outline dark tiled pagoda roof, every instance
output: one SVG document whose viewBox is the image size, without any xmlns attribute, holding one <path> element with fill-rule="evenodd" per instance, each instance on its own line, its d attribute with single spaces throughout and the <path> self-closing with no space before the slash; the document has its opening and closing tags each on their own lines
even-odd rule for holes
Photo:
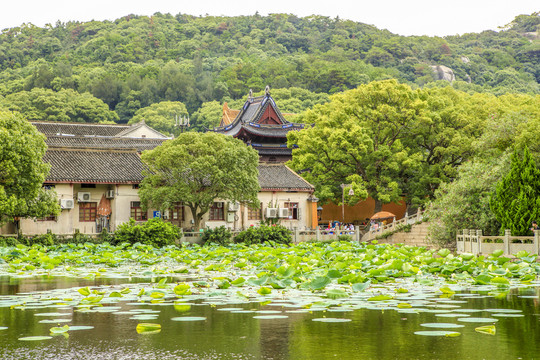
<svg viewBox="0 0 540 360">
<path fill-rule="evenodd" d="M 45 182 L 100 183 L 140 183 L 143 179 L 142 172 L 144 168 L 138 153 L 135 151 L 113 149 L 101 150 L 94 149 L 58 148 L 49 148 L 44 156 L 44 161 L 51 164 L 51 170 Z"/>
<path fill-rule="evenodd" d="M 250 135 L 262 137 L 279 138 L 285 139 L 288 132 L 292 130 L 304 129 L 304 124 L 292 123 L 285 119 L 279 110 L 272 97 L 268 94 L 259 97 L 249 98 L 244 105 L 242 109 L 235 119 L 231 124 L 216 128 L 214 131 L 228 135 L 238 137 L 244 135 Z M 261 124 L 260 122 L 268 107 L 272 107 L 278 118 L 279 124 Z"/>
<path fill-rule="evenodd" d="M 137 138 L 100 137 L 63 136 L 49 135 L 46 140 L 47 145 L 50 147 L 69 147 L 82 148 L 105 149 L 135 149 L 139 152 L 152 149 L 162 144 L 165 141 L 161 139 Z"/>
<path fill-rule="evenodd" d="M 273 190 L 296 191 L 313 191 L 314 187 L 289 168 L 283 164 L 259 164 L 258 168 L 259 170 L 259 185 L 261 186 L 261 190 Z"/>
<path fill-rule="evenodd" d="M 88 136 L 104 136 L 113 137 L 125 130 L 131 127 L 127 125 L 110 125 L 96 124 L 74 123 L 41 122 L 31 122 L 39 131 L 47 136 L 52 135 Z"/>
</svg>

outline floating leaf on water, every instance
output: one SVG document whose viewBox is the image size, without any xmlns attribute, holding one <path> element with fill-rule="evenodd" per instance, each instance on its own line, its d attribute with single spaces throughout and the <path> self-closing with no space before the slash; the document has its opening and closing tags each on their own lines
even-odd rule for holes
<svg viewBox="0 0 540 360">
<path fill-rule="evenodd" d="M 448 328 L 446 329 L 453 328 L 459 328 L 464 327 L 464 325 L 452 323 L 424 323 L 419 325 L 422 326 L 432 328 Z"/>
<path fill-rule="evenodd" d="M 135 315 L 129 318 L 129 319 L 138 320 L 154 320 L 158 318 L 158 315 L 145 314 L 141 314 L 139 315 Z"/>
<path fill-rule="evenodd" d="M 397 306 L 398 308 L 403 309 L 408 308 L 412 308 L 412 305 L 408 303 L 399 303 Z"/>
<path fill-rule="evenodd" d="M 183 321 L 187 322 L 194 321 L 202 321 L 206 320 L 206 317 L 174 317 L 170 319 L 173 321 L 179 321 L 183 322 Z"/>
<path fill-rule="evenodd" d="M 497 320 L 499 319 L 487 318 L 469 317 L 466 317 L 462 318 L 458 318 L 457 321 L 473 323 L 491 323 L 499 321 Z"/>
<path fill-rule="evenodd" d="M 447 294 L 454 294 L 457 293 L 448 287 L 449 286 L 444 286 L 439 289 L 442 293 Z"/>
<path fill-rule="evenodd" d="M 37 313 L 33 315 L 36 316 L 40 316 L 38 317 L 45 316 L 52 316 L 50 317 L 59 316 L 71 316 L 71 313 L 62 313 L 56 312 L 54 313 Z"/>
<path fill-rule="evenodd" d="M 0 326 L 0 330 L 5 330 L 9 328 L 7 327 Z"/>
<path fill-rule="evenodd" d="M 86 288 L 82 288 L 78 289 L 78 291 L 81 295 L 86 296 L 90 295 L 90 291 L 88 287 L 84 287 Z"/>
<path fill-rule="evenodd" d="M 484 311 L 495 313 L 522 313 L 522 310 L 517 309 L 513 309 L 499 308 L 500 309 L 495 308 L 491 308 L 489 309 L 484 309 Z"/>
<path fill-rule="evenodd" d="M 331 299 L 337 299 L 349 297 L 349 295 L 346 291 L 339 289 L 333 289 L 326 291 L 326 297 L 330 298 Z"/>
<path fill-rule="evenodd" d="M 457 332 L 448 331 L 444 331 L 440 330 L 441 331 L 418 331 L 414 332 L 415 335 L 430 336 L 437 336 L 452 337 L 456 337 L 461 335 L 461 333 Z"/>
<path fill-rule="evenodd" d="M 146 334 L 153 333 L 157 333 L 161 331 L 161 326 L 160 324 L 148 323 L 139 323 L 136 328 L 137 333 L 141 334 L 145 333 Z"/>
<path fill-rule="evenodd" d="M 315 318 L 311 321 L 330 323 L 336 323 L 349 322 L 353 321 L 351 319 L 341 318 Z"/>
<path fill-rule="evenodd" d="M 507 318 L 511 318 L 524 317 L 524 315 L 523 314 L 509 313 L 492 313 L 491 316 L 498 317 Z"/>
<path fill-rule="evenodd" d="M 63 323 L 70 322 L 73 320 L 71 319 L 66 319 L 60 318 L 62 319 L 48 319 L 40 320 L 39 323 Z"/>
<path fill-rule="evenodd" d="M 494 335 L 496 334 L 496 330 L 495 325 L 488 325 L 484 326 L 476 327 L 475 330 L 477 332 L 490 335 Z"/>
<path fill-rule="evenodd" d="M 24 337 L 18 338 L 18 340 L 23 341 L 34 341 L 47 340 L 52 339 L 52 336 L 27 336 L 29 337 Z"/>
<path fill-rule="evenodd" d="M 267 295 L 271 293 L 272 291 L 272 289 L 268 287 L 262 286 L 256 291 L 261 295 Z"/>
<path fill-rule="evenodd" d="M 310 283 L 309 281 L 308 287 L 313 290 L 320 290 L 324 289 L 327 285 L 331 283 L 331 279 L 327 276 L 321 276 L 314 278 Z"/>
<path fill-rule="evenodd" d="M 255 319 L 281 319 L 288 318 L 288 316 L 286 315 L 259 315 L 252 317 Z"/>
<path fill-rule="evenodd" d="M 442 313 L 438 314 L 435 314 L 435 316 L 440 317 L 454 318 L 459 317 L 467 317 L 471 316 L 469 314 L 461 313 Z"/>
<path fill-rule="evenodd" d="M 54 334 L 64 333 L 68 331 L 69 331 L 70 327 L 67 325 L 62 326 L 64 327 L 53 327 L 49 329 L 50 332 Z"/>
<path fill-rule="evenodd" d="M 509 280 L 507 278 L 499 276 L 492 278 L 490 282 L 492 284 L 494 284 L 498 286 L 509 286 L 510 284 Z"/>
<path fill-rule="evenodd" d="M 94 326 L 87 326 L 81 325 L 79 326 L 71 326 L 69 327 L 69 331 L 73 331 L 86 330 L 94 329 Z"/>
<path fill-rule="evenodd" d="M 182 284 L 179 284 L 173 289 L 174 293 L 178 296 L 182 296 L 189 295 L 191 294 L 190 285 L 185 283 L 180 283 Z"/>
<path fill-rule="evenodd" d="M 379 295 L 377 296 L 371 297 L 366 300 L 369 301 L 381 301 L 392 300 L 393 298 L 392 296 L 388 295 Z"/>
</svg>

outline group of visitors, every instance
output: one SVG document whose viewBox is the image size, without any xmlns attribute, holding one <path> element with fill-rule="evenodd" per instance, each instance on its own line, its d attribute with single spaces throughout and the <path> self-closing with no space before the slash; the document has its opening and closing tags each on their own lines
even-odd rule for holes
<svg viewBox="0 0 540 360">
<path fill-rule="evenodd" d="M 333 234 L 338 231 L 342 231 L 342 233 L 347 230 L 349 234 L 354 234 L 355 228 L 353 224 L 352 223 L 348 224 L 342 224 L 338 221 L 334 221 L 336 222 L 329 222 L 328 227 L 324 230 L 329 234 Z"/>
</svg>

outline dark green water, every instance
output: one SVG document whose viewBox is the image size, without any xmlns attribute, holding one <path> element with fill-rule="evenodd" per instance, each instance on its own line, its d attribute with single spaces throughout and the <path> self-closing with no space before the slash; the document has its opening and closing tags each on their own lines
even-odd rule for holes
<svg viewBox="0 0 540 360">
<path fill-rule="evenodd" d="M 498 318 L 496 335 L 488 335 L 476 332 L 474 328 L 485 324 L 460 323 L 466 326 L 455 330 L 462 334 L 458 337 L 434 337 L 415 335 L 414 331 L 429 330 L 419 324 L 437 322 L 458 323 L 455 318 L 442 318 L 433 313 L 406 314 L 391 310 L 358 309 L 350 312 L 287 313 L 290 308 L 253 303 L 211 306 L 204 304 L 193 305 L 189 311 L 180 313 L 172 306 L 147 305 L 138 306 L 120 302 L 114 306 L 122 306 L 121 311 L 139 308 L 160 310 L 157 320 L 130 320 L 128 315 L 109 313 L 86 313 L 65 309 L 37 309 L 17 310 L 0 307 L 0 325 L 9 329 L 0 331 L 0 359 L 236 359 L 479 359 L 540 359 L 540 288 L 530 288 L 526 292 L 513 290 L 502 300 L 491 297 L 473 298 L 455 298 L 468 301 L 458 305 L 465 309 L 508 308 L 522 310 L 523 317 Z M 52 279 L 32 278 L 12 280 L 0 277 L 0 295 L 12 295 L 16 293 L 79 286 L 127 283 L 122 279 L 91 281 L 63 278 Z M 17 339 L 24 336 L 47 335 L 54 324 L 38 323 L 45 318 L 33 315 L 51 311 L 70 313 L 66 318 L 72 319 L 67 325 L 92 325 L 94 329 L 69 332 L 69 337 L 57 336 L 49 340 L 26 342 Z M 254 313 L 234 313 L 217 309 L 231 306 L 254 310 L 278 310 L 289 317 L 284 319 L 253 319 Z M 143 335 L 136 332 L 136 325 L 142 322 L 161 323 L 162 329 L 160 333 Z M 322 316 L 351 319 L 353 321 L 341 323 L 327 323 L 311 321 Z M 204 316 L 207 320 L 195 322 L 175 322 L 170 319 L 178 316 Z M 475 317 L 489 317 L 490 313 L 482 312 L 470 314 Z"/>
</svg>

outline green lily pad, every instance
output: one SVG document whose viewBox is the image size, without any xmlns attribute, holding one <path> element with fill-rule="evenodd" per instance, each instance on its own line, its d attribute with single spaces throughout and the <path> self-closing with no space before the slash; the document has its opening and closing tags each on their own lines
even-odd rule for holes
<svg viewBox="0 0 540 360">
<path fill-rule="evenodd" d="M 351 319 L 341 318 L 315 318 L 311 320 L 313 321 L 329 323 L 348 322 L 352 321 Z"/>
<path fill-rule="evenodd" d="M 71 326 L 69 327 L 69 331 L 87 330 L 94 329 L 94 326 L 88 326 L 81 325 L 77 326 Z"/>
<path fill-rule="evenodd" d="M 39 323 L 65 323 L 70 322 L 73 320 L 71 319 L 66 319 L 62 318 L 60 319 L 48 319 L 40 320 Z"/>
<path fill-rule="evenodd" d="M 47 340 L 52 339 L 52 336 L 27 336 L 29 337 L 24 337 L 18 338 L 18 340 L 23 341 L 34 341 Z"/>
<path fill-rule="evenodd" d="M 192 321 L 202 321 L 206 320 L 206 317 L 174 317 L 170 319 L 173 321 L 189 322 Z"/>
<path fill-rule="evenodd" d="M 464 325 L 452 323 L 424 323 L 419 325 L 422 326 L 432 328 L 443 328 L 441 329 L 459 328 L 464 327 Z"/>
<path fill-rule="evenodd" d="M 157 333 L 161 331 L 161 326 L 160 324 L 148 323 L 139 323 L 136 328 L 137 333 L 141 334 L 146 333 Z"/>
<path fill-rule="evenodd" d="M 414 332 L 415 335 L 428 336 L 437 336 L 452 337 L 456 337 L 462 335 L 458 332 L 446 331 L 441 331 L 418 331 Z"/>
<path fill-rule="evenodd" d="M 288 318 L 288 316 L 286 315 L 259 315 L 252 317 L 255 319 L 281 319 Z"/>
<path fill-rule="evenodd" d="M 499 321 L 497 320 L 499 319 L 487 318 L 469 317 L 466 317 L 462 318 L 458 318 L 457 321 L 472 323 L 491 323 Z"/>
</svg>

